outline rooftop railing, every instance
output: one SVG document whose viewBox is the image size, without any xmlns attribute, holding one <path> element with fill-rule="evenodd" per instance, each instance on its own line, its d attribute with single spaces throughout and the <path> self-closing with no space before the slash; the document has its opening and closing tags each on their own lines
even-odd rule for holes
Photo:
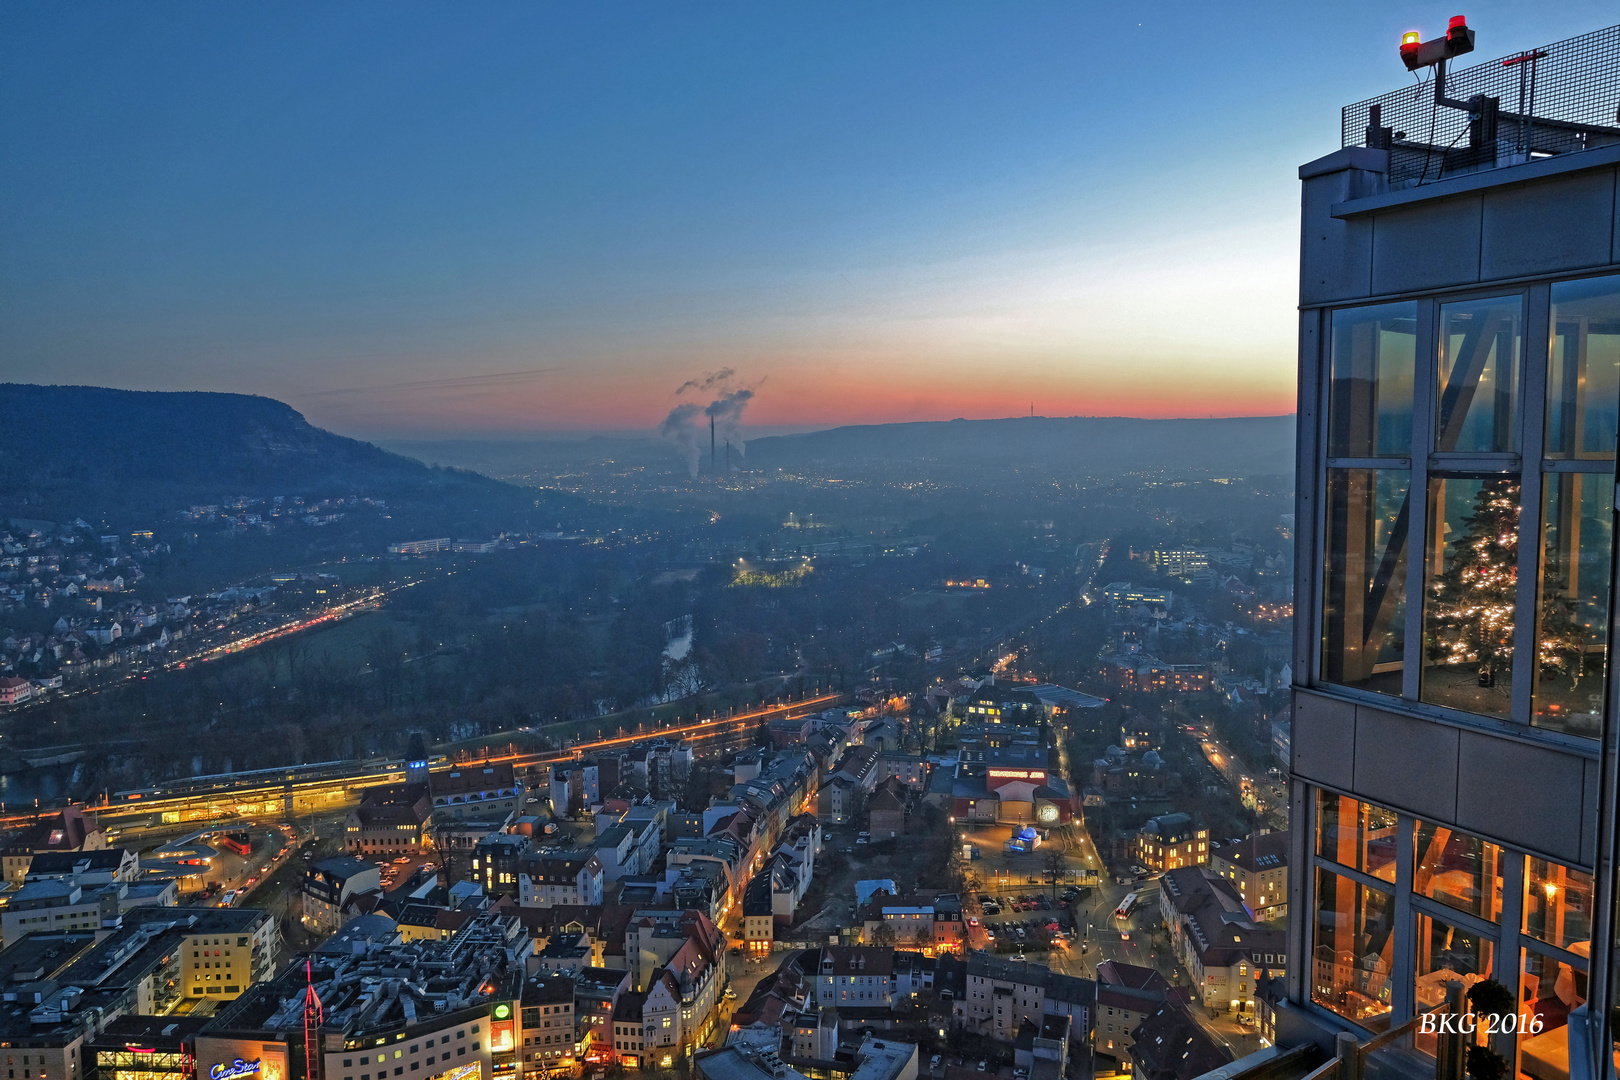
<svg viewBox="0 0 1620 1080">
<path fill-rule="evenodd" d="M 1444 71 L 1442 85 L 1436 88 L 1433 68 L 1424 69 L 1424 77 L 1411 86 L 1344 107 L 1341 113 L 1343 146 L 1362 146 L 1389 151 L 1388 179 L 1392 188 L 1411 187 L 1467 173 L 1620 143 L 1620 26 L 1614 26 L 1480 64 Z"/>
</svg>

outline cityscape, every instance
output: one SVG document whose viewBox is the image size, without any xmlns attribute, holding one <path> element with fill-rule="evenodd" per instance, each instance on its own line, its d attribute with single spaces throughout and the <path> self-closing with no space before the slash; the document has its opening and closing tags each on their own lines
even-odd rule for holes
<svg viewBox="0 0 1620 1080">
<path fill-rule="evenodd" d="M 1119 13 L 937 9 L 926 28 L 906 12 L 621 9 L 194 9 L 186 26 L 158 5 L 0 12 L 0 134 L 19 151 L 0 177 L 0 467 L 0 1041 L 9 1080 L 1436 1080 L 1614 1080 L 1620 1066 L 1620 682 L 1612 680 L 1620 381 L 1620 31 L 1598 10 L 1423 16 L 1417 28 L 1354 12 L 1311 93 L 1267 107 L 1273 145 L 1209 185 L 1268 247 L 1143 232 L 1140 246 L 1202 275 L 1143 270 L 1103 226 L 1145 225 L 1161 171 L 1195 187 L 1189 160 L 1077 165 L 1113 129 L 1083 111 L 1092 92 L 1186 145 L 1241 88 L 1184 40 L 1161 43 L 1180 70 L 1121 99 L 1115 56 L 1057 91 L 1071 42 Z M 1063 185 L 1084 182 L 1102 209 L 1059 245 Z M 1259 23 L 1187 12 L 1212 47 Z M 1202 111 L 1169 119 L 1191 77 L 1209 85 Z"/>
</svg>

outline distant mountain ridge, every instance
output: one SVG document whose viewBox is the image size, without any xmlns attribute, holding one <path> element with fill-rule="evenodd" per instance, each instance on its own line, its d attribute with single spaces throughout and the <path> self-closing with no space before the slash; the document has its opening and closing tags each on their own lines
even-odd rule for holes
<svg viewBox="0 0 1620 1080">
<path fill-rule="evenodd" d="M 517 492 L 507 485 L 472 473 L 438 470 L 369 444 L 313 427 L 292 407 L 270 398 L 229 393 L 128 391 L 96 387 L 0 383 L 0 504 L 66 511 L 125 504 L 136 499 L 173 505 L 191 497 L 207 503 L 231 493 L 301 493 L 320 488 L 423 491 L 432 487 Z"/>
<path fill-rule="evenodd" d="M 1290 475 L 1294 466 L 1295 416 L 1153 419 L 1121 417 L 1027 417 L 848 426 L 801 434 L 759 438 L 748 443 L 746 463 L 749 469 L 785 467 L 808 464 L 849 465 L 862 463 L 931 461 L 942 466 L 1004 464 L 1039 461 L 1047 465 L 1069 463 L 1078 471 L 1160 470 L 1189 477 L 1235 475 Z"/>
</svg>

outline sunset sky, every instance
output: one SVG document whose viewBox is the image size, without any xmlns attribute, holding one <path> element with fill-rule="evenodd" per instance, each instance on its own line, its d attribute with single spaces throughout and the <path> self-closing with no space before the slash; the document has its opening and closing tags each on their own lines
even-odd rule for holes
<svg viewBox="0 0 1620 1080">
<path fill-rule="evenodd" d="M 1303 4 L 937 3 L 559 4 L 15 3 L 0 14 L 0 380 L 261 393 L 287 401 L 319 425 L 366 438 L 653 430 L 686 380 L 728 366 L 756 394 L 744 419 L 754 428 L 1013 415 L 1257 415 L 1292 411 L 1298 164 L 1338 148 L 1340 106 L 1412 82 L 1395 53 L 1403 29 L 1439 33 L 1455 9 L 1426 3 Z M 1482 60 L 1612 23 L 1613 5 L 1574 0 L 1560 4 L 1467 6 Z"/>
</svg>

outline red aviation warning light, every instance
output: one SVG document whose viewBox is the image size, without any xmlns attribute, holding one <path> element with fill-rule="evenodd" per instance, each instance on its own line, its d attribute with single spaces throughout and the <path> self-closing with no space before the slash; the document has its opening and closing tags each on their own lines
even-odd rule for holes
<svg viewBox="0 0 1620 1080">
<path fill-rule="evenodd" d="M 1446 35 L 1426 42 L 1422 41 L 1419 32 L 1410 31 L 1403 35 L 1400 47 L 1401 58 L 1407 69 L 1413 71 L 1474 51 L 1475 32 L 1467 26 L 1465 16 L 1458 15 L 1450 18 Z"/>
</svg>

